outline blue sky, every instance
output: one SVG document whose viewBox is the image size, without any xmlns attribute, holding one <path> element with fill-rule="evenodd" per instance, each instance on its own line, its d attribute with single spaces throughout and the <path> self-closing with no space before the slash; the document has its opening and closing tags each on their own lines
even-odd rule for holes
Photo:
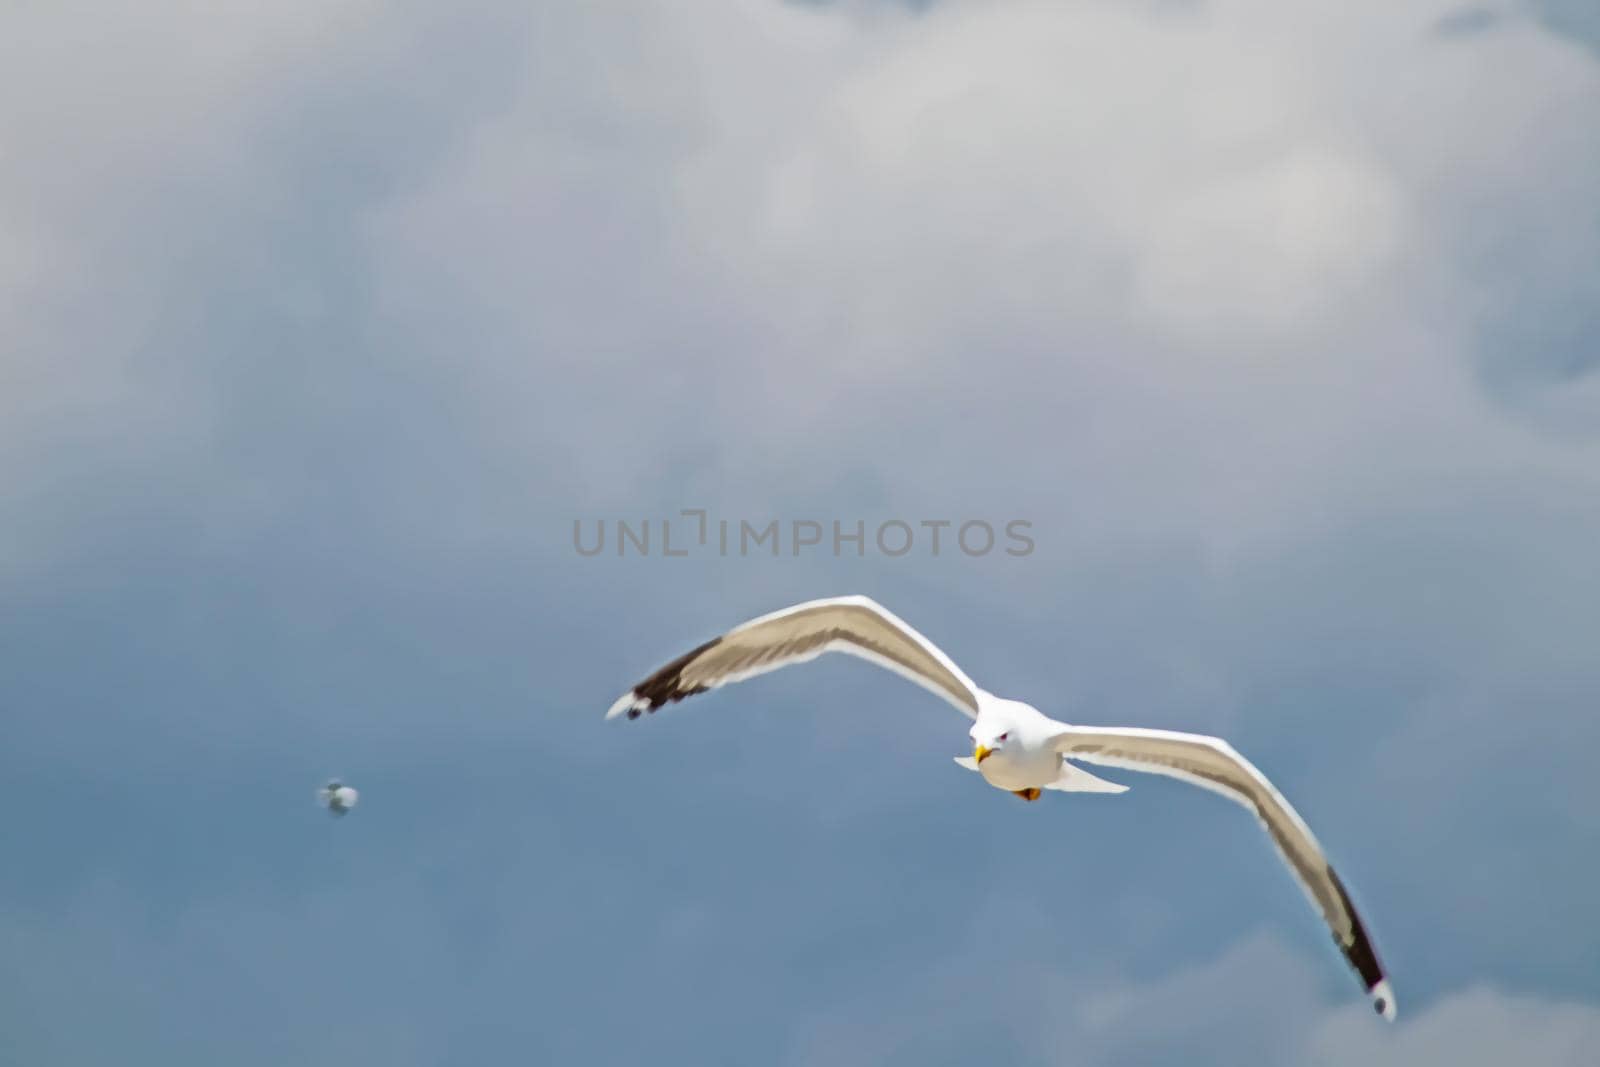
<svg viewBox="0 0 1600 1067">
<path fill-rule="evenodd" d="M 23 5 L 0 19 L 0 804 L 0 1061 L 22 1064 L 680 1063 L 685 1064 L 1468 1064 L 1579 1065 L 1600 1040 L 1600 791 L 1589 756 L 1600 743 L 1600 24 L 1583 3 L 1077 2 L 511 4 L 288 0 L 281 4 Z M 1401 998 L 1401 1022 L 1382 1027 L 1251 819 L 1182 785 L 1121 774 L 1131 792 L 1023 806 L 954 767 L 966 725 L 934 698 L 855 661 L 765 678 L 628 727 L 600 715 L 641 674 L 730 624 L 799 599 L 866 592 L 943 644 L 979 683 L 1075 722 L 1122 722 L 1221 733 L 1272 775 L 1315 828 L 1366 909 Z M 573 520 L 666 518 L 693 506 L 736 521 L 1028 520 L 1032 554 L 586 559 L 572 551 Z M 315 808 L 314 789 L 335 773 L 363 789 L 361 809 L 336 823 Z"/>
</svg>

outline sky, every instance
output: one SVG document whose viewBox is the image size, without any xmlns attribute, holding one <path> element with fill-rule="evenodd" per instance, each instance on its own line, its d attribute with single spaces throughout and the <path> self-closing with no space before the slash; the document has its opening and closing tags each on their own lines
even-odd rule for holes
<svg viewBox="0 0 1600 1067">
<path fill-rule="evenodd" d="M 1579 1065 L 1600 1042 L 1600 777 L 1600 556 L 1600 13 L 1585 1 L 1299 0 L 721 0 L 578 4 L 346 0 L 96 5 L 16 2 L 0 12 L 0 1027 L 0 1062 L 33 1065 L 612 1063 L 828 1065 Z M 1271 775 L 1316 831 L 1365 912 L 1401 1004 L 1395 1026 L 1378 1019 L 1251 818 L 1179 783 L 1108 771 L 1132 791 L 1023 805 L 956 767 L 968 725 L 930 694 L 841 656 L 705 696 L 636 724 L 601 721 L 609 703 L 653 668 L 740 620 L 807 598 L 870 594 L 946 649 L 979 684 L 1066 720 L 1220 733 Z M 932 550 L 924 523 L 1026 523 L 1031 552 Z M 785 534 L 777 555 L 700 547 L 684 509 Z M 580 554 L 573 530 L 650 522 L 651 552 Z M 363 791 L 355 813 L 330 820 L 314 791 L 335 774 Z M 904 555 L 880 550 L 873 532 L 899 521 L 918 537 Z M 793 550 L 794 524 L 815 522 L 823 544 Z"/>
</svg>

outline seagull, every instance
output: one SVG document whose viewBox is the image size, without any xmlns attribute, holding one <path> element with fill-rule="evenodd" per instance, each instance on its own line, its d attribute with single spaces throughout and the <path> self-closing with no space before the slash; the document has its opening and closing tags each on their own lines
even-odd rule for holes
<svg viewBox="0 0 1600 1067">
<path fill-rule="evenodd" d="M 1394 1021 L 1398 1009 L 1387 975 L 1348 892 L 1304 820 L 1256 767 L 1218 737 L 1147 728 L 1076 726 L 1051 719 L 1026 703 L 998 697 L 976 686 L 948 656 L 918 632 L 869 597 L 843 596 L 801 603 L 748 621 L 672 660 L 616 700 L 605 717 L 634 719 L 682 699 L 835 651 L 877 663 L 941 697 L 972 719 L 973 755 L 954 762 L 981 775 L 989 785 L 1036 802 L 1044 791 L 1122 793 L 1127 787 L 1101 779 L 1075 764 L 1082 763 L 1166 775 L 1218 793 L 1253 811 L 1329 928 L 1339 949 L 1364 986 L 1377 1014 Z"/>
<path fill-rule="evenodd" d="M 319 801 L 333 816 L 343 816 L 356 805 L 359 799 L 359 791 L 333 778 L 317 792 Z"/>
</svg>

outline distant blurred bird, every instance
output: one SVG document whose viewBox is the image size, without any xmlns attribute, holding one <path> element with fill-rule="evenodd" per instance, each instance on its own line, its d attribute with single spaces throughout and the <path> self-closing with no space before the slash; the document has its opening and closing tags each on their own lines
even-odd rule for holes
<svg viewBox="0 0 1600 1067">
<path fill-rule="evenodd" d="M 1076 726 L 1053 720 L 1028 704 L 995 696 L 973 683 L 945 653 L 886 609 L 864 596 L 847 596 L 807 602 L 751 620 L 671 661 L 619 698 L 606 714 L 636 719 L 673 702 L 831 652 L 847 653 L 880 665 L 941 696 L 974 721 L 968 733 L 975 746 L 974 755 L 955 759 L 961 766 L 980 773 L 989 784 L 1033 802 L 1046 790 L 1111 794 L 1127 790 L 1074 765 L 1078 762 L 1170 776 L 1221 794 L 1255 813 L 1329 928 L 1337 945 L 1360 979 L 1378 1013 L 1391 1021 L 1396 1015 L 1395 997 L 1368 933 L 1345 888 L 1304 821 L 1266 777 L 1226 742 L 1215 737 L 1148 728 Z M 866 759 L 886 755 L 869 751 Z"/>
<path fill-rule="evenodd" d="M 334 816 L 343 816 L 358 803 L 359 796 L 358 791 L 334 778 L 318 791 L 319 802 Z"/>
</svg>

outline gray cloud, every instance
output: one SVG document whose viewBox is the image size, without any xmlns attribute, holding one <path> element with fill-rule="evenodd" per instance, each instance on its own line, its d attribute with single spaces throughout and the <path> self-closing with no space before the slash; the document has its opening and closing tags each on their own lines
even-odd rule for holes
<svg viewBox="0 0 1600 1067">
<path fill-rule="evenodd" d="M 1600 55 L 1600 13 L 1580 0 L 1533 0 L 1528 6 L 1542 22 L 1556 32 L 1568 35 Z"/>
</svg>

